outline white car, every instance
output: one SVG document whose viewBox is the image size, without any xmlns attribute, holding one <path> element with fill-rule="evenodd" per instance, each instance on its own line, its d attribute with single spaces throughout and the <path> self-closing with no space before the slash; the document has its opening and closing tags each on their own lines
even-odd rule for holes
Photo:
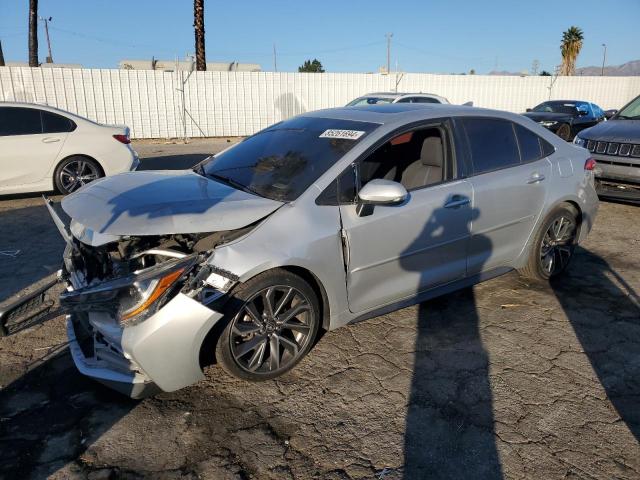
<svg viewBox="0 0 640 480">
<path fill-rule="evenodd" d="M 137 169 L 139 157 L 130 145 L 130 132 L 128 127 L 102 125 L 77 115 L 48 106 L 28 103 L 0 102 L 0 194 L 9 194 L 56 190 L 64 194 L 72 192 L 89 182 L 98 178 Z"/>
<path fill-rule="evenodd" d="M 444 97 L 435 94 L 425 93 L 403 93 L 382 92 L 378 93 L 370 93 L 355 99 L 347 104 L 346 106 L 357 106 L 392 103 L 424 103 L 449 104 L 450 102 Z"/>
</svg>

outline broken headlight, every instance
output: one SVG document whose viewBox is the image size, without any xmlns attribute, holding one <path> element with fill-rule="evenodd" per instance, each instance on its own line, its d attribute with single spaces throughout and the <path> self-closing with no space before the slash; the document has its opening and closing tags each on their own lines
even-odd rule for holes
<svg viewBox="0 0 640 480">
<path fill-rule="evenodd" d="M 139 323 L 155 313 L 169 295 L 176 290 L 184 277 L 190 273 L 197 260 L 195 254 L 181 259 L 173 259 L 151 267 L 136 271 L 136 272 L 91 286 L 75 290 L 71 289 L 60 294 L 60 304 L 72 310 L 89 311 L 106 311 L 114 315 L 118 322 L 126 326 L 130 326 Z"/>
<path fill-rule="evenodd" d="M 156 278 L 149 278 L 134 282 L 128 289 L 124 290 L 120 297 L 117 316 L 119 321 L 124 324 L 129 325 L 140 322 L 156 312 L 160 299 L 168 293 L 185 271 L 185 267 L 180 269 L 170 272 Z"/>
</svg>

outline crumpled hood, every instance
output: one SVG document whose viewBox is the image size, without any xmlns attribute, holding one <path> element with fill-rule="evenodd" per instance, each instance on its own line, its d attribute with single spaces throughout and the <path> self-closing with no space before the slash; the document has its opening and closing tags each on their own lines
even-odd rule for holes
<svg viewBox="0 0 640 480">
<path fill-rule="evenodd" d="M 238 190 L 190 171 L 181 171 L 149 171 L 125 173 L 97 180 L 63 199 L 62 207 L 74 223 L 82 225 L 82 231 L 89 229 L 102 236 L 137 236 L 211 232 L 239 229 L 269 215 L 283 204 Z"/>
<path fill-rule="evenodd" d="M 574 118 L 570 115 L 562 113 L 546 112 L 528 112 L 521 114 L 537 122 L 546 121 L 559 121 L 570 122 Z"/>
<path fill-rule="evenodd" d="M 640 143 L 640 120 L 611 120 L 603 122 L 580 133 L 580 137 L 592 140 L 625 143 Z"/>
</svg>

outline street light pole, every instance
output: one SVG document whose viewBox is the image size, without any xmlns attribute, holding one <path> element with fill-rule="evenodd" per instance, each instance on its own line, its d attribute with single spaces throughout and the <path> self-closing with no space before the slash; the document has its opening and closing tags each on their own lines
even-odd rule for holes
<svg viewBox="0 0 640 480">
<path fill-rule="evenodd" d="M 601 76 L 604 76 L 604 70 L 606 58 L 606 54 L 607 48 L 606 44 L 603 43 L 602 46 L 604 48 L 603 53 L 603 60 L 601 72 Z"/>
<path fill-rule="evenodd" d="M 388 33 L 385 35 L 387 39 L 387 74 L 390 74 L 390 56 L 391 42 L 391 38 L 393 35 L 393 33 Z"/>
<path fill-rule="evenodd" d="M 52 53 L 50 39 L 48 29 L 48 24 L 52 19 L 52 17 L 47 18 L 41 17 L 39 19 L 44 22 L 46 38 L 48 47 L 48 56 L 46 59 L 46 63 L 53 63 Z"/>
</svg>

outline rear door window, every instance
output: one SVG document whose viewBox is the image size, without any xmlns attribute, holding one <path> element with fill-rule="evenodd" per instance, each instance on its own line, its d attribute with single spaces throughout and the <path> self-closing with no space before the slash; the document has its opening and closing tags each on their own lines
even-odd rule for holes
<svg viewBox="0 0 640 480">
<path fill-rule="evenodd" d="M 40 110 L 36 109 L 15 107 L 0 107 L 0 136 L 29 135 L 42 133 L 42 125 L 41 121 Z"/>
<path fill-rule="evenodd" d="M 75 124 L 69 119 L 63 116 L 50 112 L 46 111 L 42 111 L 42 117 L 43 133 L 56 133 L 69 132 L 75 130 Z"/>
<path fill-rule="evenodd" d="M 474 175 L 510 167 L 520 165 L 520 156 L 517 142 L 512 122 L 506 120 L 493 118 L 463 118 L 461 122 L 465 130 L 469 146 Z"/>
</svg>

